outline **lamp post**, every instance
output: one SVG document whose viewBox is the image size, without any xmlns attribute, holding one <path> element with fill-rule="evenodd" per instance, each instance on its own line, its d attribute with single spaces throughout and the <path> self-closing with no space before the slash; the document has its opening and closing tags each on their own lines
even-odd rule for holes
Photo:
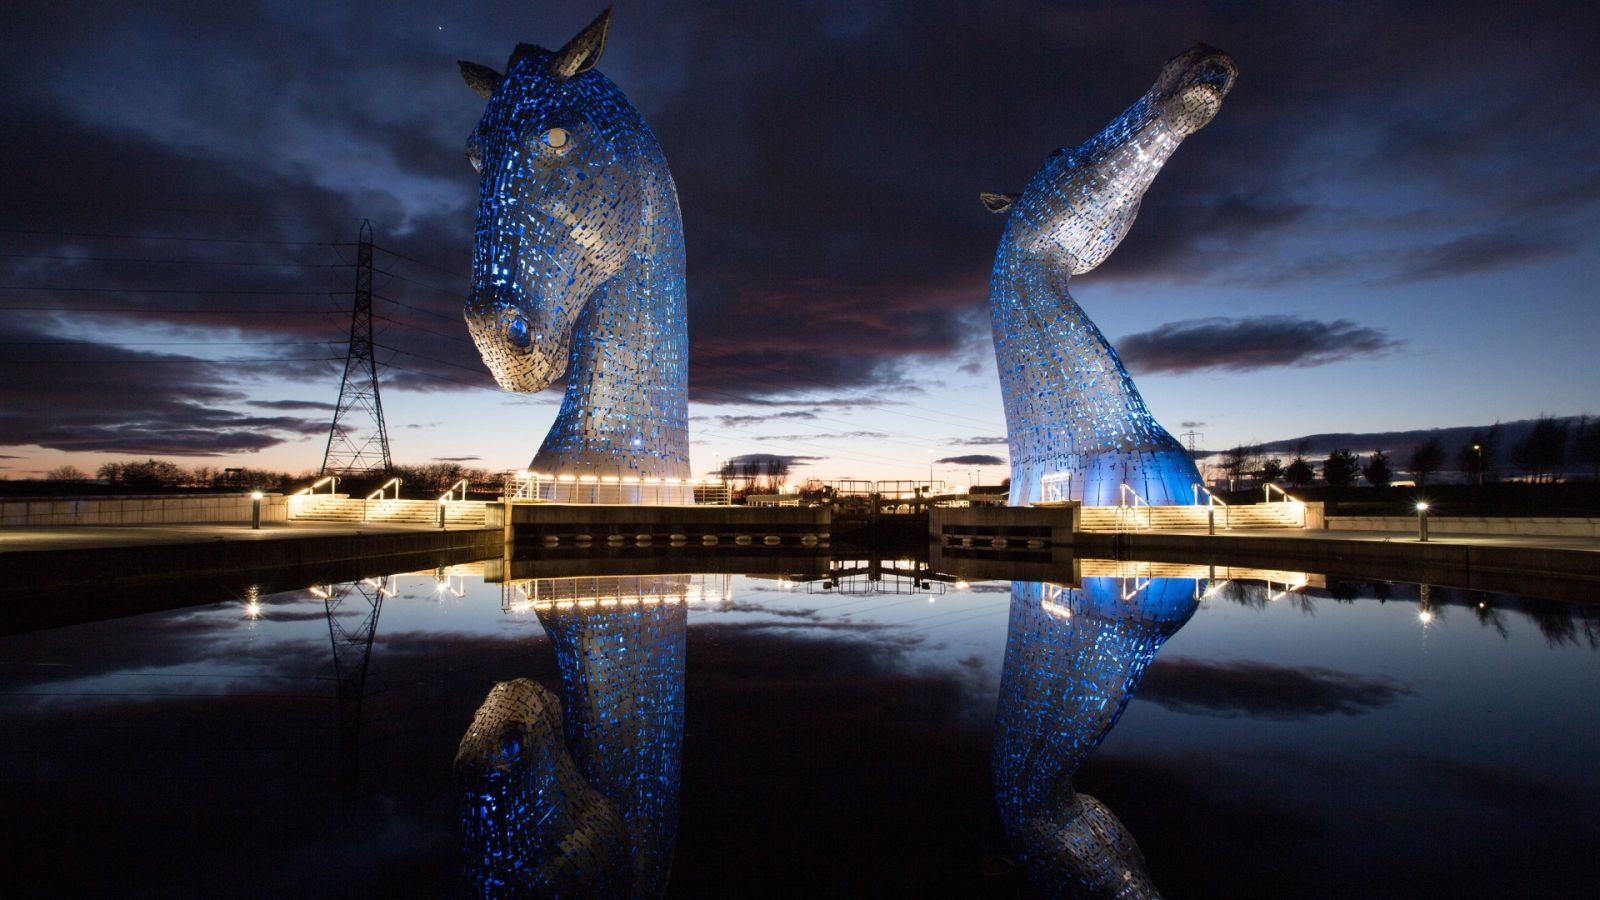
<svg viewBox="0 0 1600 900">
<path fill-rule="evenodd" d="M 1429 505 L 1425 502 L 1416 502 L 1416 509 L 1418 520 L 1418 538 L 1419 542 L 1425 542 L 1429 541 L 1428 523 L 1428 513 Z"/>
<path fill-rule="evenodd" d="M 934 461 L 934 451 L 930 448 L 927 452 L 928 456 L 929 466 L 928 493 L 931 498 L 932 493 Z"/>
<path fill-rule="evenodd" d="M 264 496 L 261 491 L 253 491 L 251 495 L 252 505 L 251 525 L 252 529 L 259 529 L 261 521 L 261 502 Z"/>
<path fill-rule="evenodd" d="M 1482 449 L 1480 444 L 1474 444 L 1472 448 L 1476 455 L 1477 485 L 1481 487 L 1483 483 L 1483 464 Z"/>
</svg>

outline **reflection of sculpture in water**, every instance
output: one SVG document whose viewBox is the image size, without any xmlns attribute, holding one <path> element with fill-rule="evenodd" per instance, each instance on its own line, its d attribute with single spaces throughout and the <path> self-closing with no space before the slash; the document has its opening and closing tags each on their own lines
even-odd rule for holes
<svg viewBox="0 0 1600 900">
<path fill-rule="evenodd" d="M 1099 266 L 1127 234 L 1146 190 L 1180 142 L 1212 120 L 1237 73 L 1230 56 L 1201 44 L 1166 62 L 1155 85 L 1098 134 L 1077 148 L 1057 150 L 1030 180 L 1021 196 L 986 194 L 982 198 L 992 212 L 1009 212 L 991 278 L 992 327 L 1006 413 L 1012 470 L 1010 503 L 1020 506 L 1041 500 L 1041 478 L 1057 473 L 1068 473 L 1067 497 L 1091 505 L 1117 505 L 1125 483 L 1153 505 L 1194 503 L 1192 485 L 1201 481 L 1190 455 L 1153 419 L 1116 352 L 1068 292 L 1069 279 Z"/>
<path fill-rule="evenodd" d="M 468 142 L 468 158 L 482 175 L 474 251 L 472 292 L 464 310 L 469 332 L 498 384 L 510 390 L 536 393 L 566 374 L 562 408 L 531 465 L 544 472 L 677 478 L 688 476 L 687 401 L 687 336 L 683 233 L 675 187 L 656 137 L 617 86 L 594 68 L 603 50 L 610 16 L 609 9 L 558 52 L 519 43 L 502 74 L 479 64 L 460 63 L 467 84 L 490 102 Z"/>
<path fill-rule="evenodd" d="M 1186 622 L 1198 605 L 1195 579 L 1158 578 L 1136 583 L 1122 578 L 1085 578 L 1082 590 L 1032 582 L 1014 582 L 996 722 L 993 767 L 995 794 L 1005 829 L 1032 882 L 1045 896 L 1152 897 L 1157 894 L 1133 836 L 1101 802 L 1074 790 L 1071 777 L 1115 725 L 1160 646 Z"/>
<path fill-rule="evenodd" d="M 676 832 L 684 707 L 683 692 L 687 578 L 626 578 L 640 602 L 619 601 L 616 592 L 601 590 L 598 597 L 576 596 L 538 608 L 538 615 L 555 649 L 561 677 L 561 701 L 533 680 L 517 679 L 494 686 L 461 742 L 454 769 L 464 792 L 463 826 L 467 876 L 478 896 L 655 897 L 663 892 L 671 865 Z M 560 596 L 560 582 L 545 582 L 544 595 Z M 578 579 L 588 587 L 607 579 Z"/>
</svg>

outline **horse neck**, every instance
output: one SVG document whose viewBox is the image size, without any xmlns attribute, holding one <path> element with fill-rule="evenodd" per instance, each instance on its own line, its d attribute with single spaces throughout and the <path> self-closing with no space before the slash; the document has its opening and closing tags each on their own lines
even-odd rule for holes
<svg viewBox="0 0 1600 900">
<path fill-rule="evenodd" d="M 1022 250 L 1008 234 L 1002 241 L 991 286 L 991 308 L 994 339 L 1014 463 L 1044 453 L 1059 454 L 1063 438 L 1075 445 L 1064 448 L 1068 453 L 1087 454 L 1117 448 L 1150 421 L 1146 406 L 1112 346 L 1068 292 L 1070 261 L 1058 255 Z M 1041 433 L 1051 448 L 1035 447 L 1029 441 Z M 1085 444 L 1083 437 L 1101 435 L 1095 444 Z"/>
<path fill-rule="evenodd" d="M 687 432 L 687 340 L 682 227 L 674 185 L 663 163 L 646 173 L 641 228 L 622 270 L 598 289 L 575 324 L 566 390 L 557 420 L 535 459 L 535 467 L 583 474 L 685 477 L 689 474 Z"/>
</svg>

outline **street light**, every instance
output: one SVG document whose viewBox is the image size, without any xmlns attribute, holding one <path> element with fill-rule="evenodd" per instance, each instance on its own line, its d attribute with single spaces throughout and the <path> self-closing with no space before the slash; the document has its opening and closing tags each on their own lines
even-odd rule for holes
<svg viewBox="0 0 1600 900">
<path fill-rule="evenodd" d="M 1474 444 L 1472 447 L 1476 455 L 1477 459 L 1476 467 L 1477 471 L 1477 483 L 1481 488 L 1483 481 L 1483 466 L 1482 449 L 1480 444 Z"/>
<path fill-rule="evenodd" d="M 934 454 L 934 450 L 930 449 L 927 452 L 929 460 L 929 468 L 928 491 L 929 496 L 932 496 L 933 484 Z"/>
<path fill-rule="evenodd" d="M 1427 518 L 1429 507 L 1428 503 L 1420 501 L 1416 503 L 1416 508 L 1418 519 L 1418 538 L 1419 542 L 1427 542 L 1429 539 L 1428 526 L 1428 518 Z"/>
<path fill-rule="evenodd" d="M 259 529 L 261 521 L 261 504 L 264 494 L 260 490 L 252 492 L 251 496 L 252 500 L 252 510 L 251 525 L 252 529 Z"/>
</svg>

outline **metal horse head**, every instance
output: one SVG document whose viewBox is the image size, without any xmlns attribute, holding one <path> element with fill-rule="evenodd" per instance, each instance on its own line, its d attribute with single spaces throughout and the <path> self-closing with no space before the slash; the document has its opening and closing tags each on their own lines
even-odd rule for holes
<svg viewBox="0 0 1600 900">
<path fill-rule="evenodd" d="M 519 43 L 503 75 L 483 65 L 460 62 L 462 76 L 489 104 L 467 144 L 467 156 L 482 177 L 476 227 L 472 290 L 464 313 L 472 338 L 498 383 L 506 389 L 534 393 L 565 375 L 566 393 L 556 422 L 533 461 L 534 468 L 562 473 L 670 477 L 687 476 L 687 337 L 682 228 L 675 188 L 659 145 L 643 119 L 617 86 L 594 68 L 604 48 L 610 17 L 608 9 L 557 52 Z"/>
<path fill-rule="evenodd" d="M 609 9 L 555 53 L 530 44 L 518 44 L 502 75 L 475 63 L 459 62 L 466 83 L 490 103 L 467 143 L 467 158 L 483 176 L 476 225 L 472 293 L 466 308 L 467 326 L 485 361 L 503 388 L 527 392 L 539 391 L 566 373 L 574 323 L 599 286 L 620 273 L 639 233 L 643 193 L 639 169 L 640 155 L 660 154 L 638 114 L 609 79 L 592 70 L 603 50 L 611 13 Z"/>
</svg>

